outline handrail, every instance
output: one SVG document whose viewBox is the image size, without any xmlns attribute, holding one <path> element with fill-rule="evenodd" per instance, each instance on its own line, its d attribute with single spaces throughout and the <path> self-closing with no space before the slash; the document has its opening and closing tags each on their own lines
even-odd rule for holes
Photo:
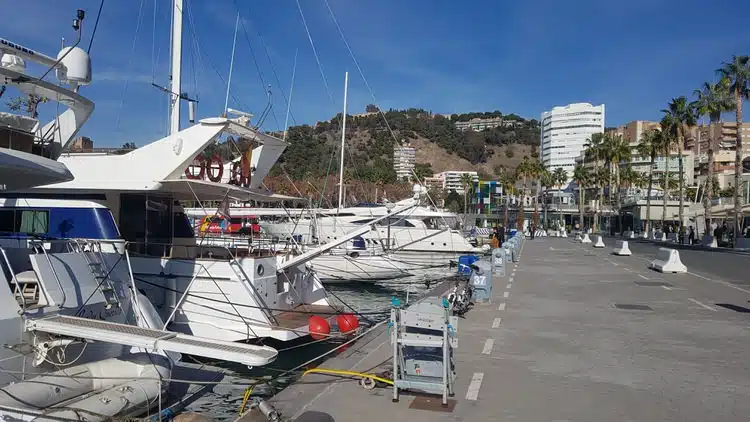
<svg viewBox="0 0 750 422">
<path fill-rule="evenodd" d="M 60 304 L 59 303 L 59 308 L 63 308 L 66 301 L 66 294 L 63 286 L 51 261 L 51 259 L 47 253 L 46 248 L 45 250 L 44 245 L 41 241 L 33 240 L 29 243 L 34 244 L 34 249 L 36 252 L 36 247 L 40 247 L 50 266 L 53 275 L 60 289 L 62 296 L 62 300 Z"/>
<path fill-rule="evenodd" d="M 0 251 L 10 272 L 15 285 L 15 289 L 14 294 L 20 293 L 21 301 L 22 302 L 21 306 L 21 310 L 18 315 L 24 315 L 26 311 L 26 301 L 22 290 L 20 290 L 20 285 L 16 276 L 15 272 L 12 267 L 8 258 L 6 252 L 4 248 L 0 247 Z"/>
<path fill-rule="evenodd" d="M 130 277 L 131 289 L 134 303 L 137 308 L 140 312 L 134 314 L 136 318 L 136 325 L 138 322 L 138 315 L 141 311 L 140 303 L 138 297 L 138 291 L 135 284 L 134 276 L 128 250 L 125 246 L 123 253 L 125 256 L 128 272 Z M 127 241 L 126 245 L 127 247 Z"/>
<path fill-rule="evenodd" d="M 166 331 L 167 327 L 175 315 L 178 309 L 181 307 L 188 295 L 189 290 L 190 291 L 193 284 L 202 270 L 197 272 L 192 278 L 185 290 L 167 319 L 164 324 L 162 331 Z"/>
</svg>

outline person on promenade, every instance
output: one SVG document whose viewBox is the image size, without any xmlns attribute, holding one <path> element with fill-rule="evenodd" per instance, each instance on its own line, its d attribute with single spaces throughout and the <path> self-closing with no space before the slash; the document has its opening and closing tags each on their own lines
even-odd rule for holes
<svg viewBox="0 0 750 422">
<path fill-rule="evenodd" d="M 688 231 L 689 231 L 688 235 L 689 245 L 694 245 L 695 241 L 695 232 L 692 225 L 690 225 Z"/>
</svg>

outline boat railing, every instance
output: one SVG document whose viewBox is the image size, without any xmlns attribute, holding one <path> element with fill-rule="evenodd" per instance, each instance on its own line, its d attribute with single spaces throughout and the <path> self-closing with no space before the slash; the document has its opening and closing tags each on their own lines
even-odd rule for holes
<svg viewBox="0 0 750 422">
<path fill-rule="evenodd" d="M 54 278 L 60 290 L 62 298 L 59 307 L 63 308 L 66 301 L 66 295 L 64 287 L 55 269 L 47 250 L 45 243 L 70 242 L 70 239 L 65 239 L 48 241 L 39 239 L 29 239 L 29 245 L 30 249 L 36 253 L 42 253 L 45 257 L 48 263 Z"/>
<path fill-rule="evenodd" d="M 196 244 L 183 244 L 168 242 L 134 241 L 127 242 L 127 248 L 133 254 L 148 256 L 166 258 L 193 259 L 197 258 L 204 259 L 220 259 L 227 260 L 236 257 L 252 256 L 257 258 L 275 256 L 279 251 L 272 242 L 268 241 L 259 242 L 254 239 L 252 244 L 245 242 L 241 239 L 234 239 L 230 237 L 218 237 L 196 239 Z M 226 251 L 234 251 L 227 255 Z"/>
<path fill-rule="evenodd" d="M 16 298 L 20 298 L 21 302 L 20 304 L 21 306 L 19 313 L 21 315 L 25 314 L 26 310 L 26 302 L 24 294 L 22 289 L 10 262 L 10 261 L 4 248 L 0 247 L 0 251 L 10 274 L 12 278 L 14 285 L 14 295 Z"/>
</svg>

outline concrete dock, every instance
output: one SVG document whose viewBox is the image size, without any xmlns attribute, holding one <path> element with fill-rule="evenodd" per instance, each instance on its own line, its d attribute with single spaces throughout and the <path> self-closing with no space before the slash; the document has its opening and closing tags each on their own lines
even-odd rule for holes
<svg viewBox="0 0 750 422">
<path fill-rule="evenodd" d="M 459 323 L 459 347 L 456 351 L 458 377 L 454 402 L 445 410 L 437 397 L 403 394 L 399 403 L 391 403 L 391 388 L 364 390 L 356 381 L 309 374 L 270 400 L 283 415 L 299 422 L 464 421 L 592 421 L 750 421 L 750 256 L 697 252 L 683 255 L 688 274 L 663 274 L 647 269 L 658 248 L 645 244 L 631 243 L 632 257 L 611 256 L 613 240 L 603 250 L 576 243 L 572 239 L 547 237 L 524 242 L 520 263 L 510 263 L 505 277 L 494 280 L 492 303 L 475 305 Z M 385 326 L 324 365 L 331 368 L 377 372 L 390 367 L 391 347 Z M 261 421 L 250 414 L 244 421 Z"/>
</svg>

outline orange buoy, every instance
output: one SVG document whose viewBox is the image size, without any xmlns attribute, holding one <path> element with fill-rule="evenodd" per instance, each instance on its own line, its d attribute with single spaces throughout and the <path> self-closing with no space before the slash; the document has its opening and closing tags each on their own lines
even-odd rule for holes
<svg viewBox="0 0 750 422">
<path fill-rule="evenodd" d="M 351 334 L 355 332 L 359 327 L 359 322 L 357 317 L 352 314 L 345 313 L 337 315 L 336 319 L 339 330 L 343 334 Z"/>
<path fill-rule="evenodd" d="M 319 316 L 314 315 L 310 317 L 308 322 L 309 326 L 309 331 L 313 339 L 318 340 L 326 338 L 330 333 L 330 325 L 326 319 Z"/>
</svg>

